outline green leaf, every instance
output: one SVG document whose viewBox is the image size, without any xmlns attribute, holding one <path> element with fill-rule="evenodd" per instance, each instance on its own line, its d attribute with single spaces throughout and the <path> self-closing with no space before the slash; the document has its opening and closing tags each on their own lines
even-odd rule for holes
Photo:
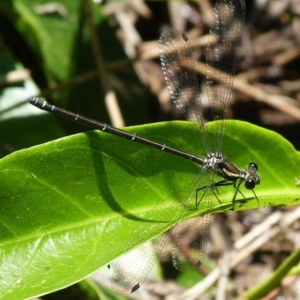
<svg viewBox="0 0 300 300">
<path fill-rule="evenodd" d="M 60 289 L 80 280 L 120 255 L 125 244 L 134 228 L 155 205 L 171 196 L 176 195 L 191 182 L 199 171 L 199 166 L 189 161 L 158 150 L 97 131 L 93 131 L 72 136 L 13 153 L 1 160 L 0 191 L 1 206 L 0 211 L 0 274 L 1 278 L 0 293 L 3 299 L 22 299 L 32 297 Z M 259 204 L 251 191 L 241 188 L 246 200 L 240 197 L 234 207 L 235 210 L 250 209 L 262 206 L 299 204 L 300 200 L 300 188 L 295 185 L 295 178 L 300 176 L 300 157 L 291 144 L 275 133 L 244 122 L 228 121 L 223 144 L 222 152 L 241 168 L 251 162 L 257 162 L 261 183 L 255 190 L 259 200 Z M 126 128 L 126 130 L 178 149 L 198 155 L 204 154 L 195 126 L 187 122 L 170 122 Z M 233 208 L 232 202 L 233 186 L 219 188 L 221 204 L 214 199 L 212 213 L 222 212 Z M 210 123 L 207 128 L 213 141 L 216 134 L 216 123 Z M 204 214 L 200 204 L 198 211 L 191 211 L 187 217 Z M 141 242 L 154 237 L 149 231 L 141 235 Z M 162 232 L 173 224 L 162 224 Z"/>
<path fill-rule="evenodd" d="M 20 44 L 20 41 L 15 41 L 15 45 L 25 46 L 24 52 L 30 57 L 26 57 L 26 63 L 30 59 L 33 53 L 36 58 L 36 63 L 43 71 L 48 80 L 48 84 L 52 85 L 58 82 L 62 82 L 69 80 L 74 70 L 74 52 L 82 46 L 81 51 L 85 48 L 85 55 L 92 56 L 91 52 L 87 52 L 86 43 L 89 43 L 89 36 L 85 27 L 82 22 L 84 15 L 84 7 L 81 0 L 65 1 L 60 0 L 52 3 L 44 0 L 16 0 L 12 1 L 1 1 L 0 6 L 4 17 L 10 26 L 14 34 L 19 34 L 23 39 L 25 44 Z M 89 17 L 96 28 L 109 19 L 103 14 L 102 7 L 92 2 L 88 5 L 92 13 Z M 32 52 L 28 54 L 29 48 Z M 3 30 L 7 30 L 4 26 Z"/>
<path fill-rule="evenodd" d="M 15 0 L 13 3 L 13 7 L 18 16 L 16 24 L 19 32 L 20 32 L 31 47 L 36 50 L 36 53 L 40 55 L 43 60 L 45 74 L 50 74 L 61 80 L 67 79 L 71 69 L 72 58 L 70 54 L 73 46 L 75 33 L 78 27 L 79 19 L 78 13 L 80 10 L 80 1 L 76 0 L 72 1 L 61 1 L 51 6 L 60 5 L 64 8 L 66 15 L 61 17 L 59 14 L 40 14 L 35 11 L 41 5 L 45 5 L 44 1 L 21 0 L 23 1 Z"/>
</svg>

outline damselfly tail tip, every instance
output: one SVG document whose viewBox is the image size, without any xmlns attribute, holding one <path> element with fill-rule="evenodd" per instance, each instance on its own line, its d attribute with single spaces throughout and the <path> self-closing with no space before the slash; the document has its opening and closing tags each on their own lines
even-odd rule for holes
<svg viewBox="0 0 300 300">
<path fill-rule="evenodd" d="M 29 103 L 34 105 L 39 99 L 40 98 L 36 97 L 32 96 L 34 97 L 30 97 L 28 101 Z"/>
<path fill-rule="evenodd" d="M 34 97 L 34 96 L 30 98 L 29 98 L 28 102 L 32 105 L 36 107 L 41 109 L 47 105 L 48 103 L 40 98 L 38 97 Z"/>
</svg>

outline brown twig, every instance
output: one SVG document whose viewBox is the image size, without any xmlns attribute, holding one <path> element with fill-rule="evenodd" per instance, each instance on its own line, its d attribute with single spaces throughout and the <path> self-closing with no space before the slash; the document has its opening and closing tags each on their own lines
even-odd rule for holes
<svg viewBox="0 0 300 300">
<path fill-rule="evenodd" d="M 92 49 L 94 55 L 96 66 L 97 73 L 100 85 L 101 85 L 105 95 L 105 102 L 111 121 L 112 125 L 116 127 L 121 127 L 125 126 L 121 111 L 118 104 L 117 98 L 115 93 L 112 89 L 109 82 L 109 76 L 103 56 L 95 27 L 91 17 L 90 1 L 86 0 L 83 0 L 83 6 L 86 19 L 89 29 L 91 37 L 91 41 Z"/>
<path fill-rule="evenodd" d="M 236 265 L 247 257 L 252 253 L 263 245 L 272 238 L 279 234 L 282 227 L 287 227 L 299 219 L 300 215 L 300 206 L 298 208 L 290 212 L 282 213 L 278 211 L 269 216 L 264 222 L 258 225 L 251 231 L 234 244 L 234 249 L 231 253 L 230 269 L 234 268 Z M 217 268 L 210 273 L 207 277 L 198 284 L 186 291 L 178 297 L 178 300 L 184 299 L 187 300 L 191 300 L 196 299 L 212 286 L 221 275 L 221 268 Z"/>
</svg>

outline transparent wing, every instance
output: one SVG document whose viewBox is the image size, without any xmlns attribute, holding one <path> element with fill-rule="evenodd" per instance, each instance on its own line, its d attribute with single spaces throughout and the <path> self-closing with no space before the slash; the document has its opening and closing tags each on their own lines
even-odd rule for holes
<svg viewBox="0 0 300 300">
<path fill-rule="evenodd" d="M 147 277 L 157 258 L 162 249 L 169 237 L 170 232 L 157 238 L 155 245 L 145 243 L 141 246 L 143 250 L 138 252 L 134 255 L 132 255 L 134 245 L 138 245 L 143 238 L 150 233 L 153 236 L 157 236 L 161 233 L 163 226 L 167 229 L 174 225 L 191 210 L 195 211 L 197 208 L 195 204 L 196 198 L 196 191 L 198 187 L 203 185 L 206 169 L 202 168 L 200 173 L 196 178 L 183 192 L 176 196 L 176 199 L 169 199 L 162 202 L 155 207 L 145 216 L 143 221 L 139 222 L 136 228 L 128 240 L 123 251 L 124 254 L 118 258 L 114 270 L 112 280 L 112 286 L 113 290 L 120 294 L 130 294 L 139 288 L 143 283 Z M 191 236 L 195 236 L 201 232 L 201 227 L 194 227 L 191 231 Z M 205 222 L 208 221 L 204 218 Z"/>
<path fill-rule="evenodd" d="M 207 215 L 190 219 L 184 222 L 180 223 L 173 229 L 172 234 L 173 243 L 172 256 L 172 261 L 174 266 L 178 271 L 185 272 L 195 269 L 199 268 L 202 264 L 205 258 L 209 239 L 210 219 L 211 217 L 209 213 Z"/>
<path fill-rule="evenodd" d="M 201 135 L 203 146 L 207 153 L 211 152 L 205 129 L 205 123 L 202 111 L 202 105 L 200 96 L 200 92 L 196 75 L 193 56 L 190 44 L 187 36 L 183 33 L 172 28 L 162 31 L 159 41 L 161 65 L 165 80 L 167 86 L 173 102 L 185 117 L 188 120 L 200 123 L 196 128 L 201 131 Z"/>
<path fill-rule="evenodd" d="M 196 217 L 180 223 L 174 227 L 171 233 L 173 241 L 172 258 L 173 264 L 176 269 L 183 272 L 199 268 L 203 262 L 206 254 L 207 246 L 209 239 L 210 219 L 211 215 L 210 214 L 212 206 L 212 198 L 213 196 L 211 188 L 211 179 L 202 185 L 207 187 L 199 193 L 198 192 L 197 198 L 201 198 L 200 204 L 202 210 L 207 213 L 203 216 Z"/>
<path fill-rule="evenodd" d="M 210 107 L 214 120 L 222 120 L 219 124 L 218 138 L 216 152 L 220 152 L 225 126 L 225 117 L 231 97 L 232 87 L 240 45 L 245 16 L 245 5 L 244 0 L 218 0 L 215 5 L 213 10 L 209 37 L 206 56 L 207 74 L 206 78 L 207 92 Z"/>
<path fill-rule="evenodd" d="M 155 236 L 160 234 L 163 225 L 166 229 L 176 224 L 173 234 L 177 241 L 174 246 L 173 261 L 178 269 L 187 269 L 187 259 L 183 251 L 188 239 L 192 237 L 195 248 L 192 252 L 196 267 L 202 262 L 206 249 L 210 218 L 209 214 L 212 203 L 212 195 L 210 186 L 214 173 L 209 181 L 204 181 L 203 176 L 207 169 L 203 168 L 201 172 L 194 181 L 178 198 L 181 201 L 177 204 L 170 200 L 164 201 L 145 216 L 145 221 L 140 222 L 126 244 L 123 255 L 118 259 L 113 273 L 112 286 L 115 291 L 121 294 L 128 294 L 134 292 L 142 285 L 156 260 L 157 255 L 161 250 L 170 235 L 164 235 L 159 238 L 154 249 L 148 244 L 144 243 L 142 253 L 132 256 L 132 246 L 140 244 L 143 234 L 149 232 Z M 218 0 L 214 8 L 207 52 L 207 90 L 212 112 L 214 119 L 224 119 L 229 103 L 241 36 L 245 12 L 244 0 L 238 1 Z M 205 127 L 199 90 L 191 48 L 187 36 L 175 29 L 168 29 L 162 33 L 159 41 L 162 67 L 166 82 L 173 101 L 187 119 L 200 123 L 199 129 L 201 133 L 202 143 L 207 153 L 211 152 Z M 201 200 L 199 204 L 207 209 L 208 215 L 191 221 L 192 225 L 189 229 L 189 236 L 184 234 L 183 225 L 176 225 L 180 219 L 184 218 L 186 211 L 189 207 L 187 204 L 190 199 L 196 199 L 196 189 L 202 186 L 207 186 L 202 192 Z M 220 150 L 225 125 L 224 121 L 220 124 L 217 151 Z"/>
</svg>

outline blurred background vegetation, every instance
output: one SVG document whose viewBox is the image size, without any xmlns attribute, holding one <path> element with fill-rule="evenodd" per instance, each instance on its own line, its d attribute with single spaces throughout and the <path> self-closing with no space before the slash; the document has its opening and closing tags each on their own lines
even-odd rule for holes
<svg viewBox="0 0 300 300">
<path fill-rule="evenodd" d="M 43 96 L 49 102 L 89 117 L 120 127 L 183 118 L 170 100 L 160 68 L 158 45 L 158 38 L 162 29 L 169 26 L 174 27 L 186 33 L 190 39 L 197 61 L 205 62 L 205 48 L 213 1 L 202 0 L 198 2 L 125 0 L 121 1 L 98 1 L 78 0 L 49 2 L 45 0 L 5 0 L 0 3 L 0 151 L 1 158 L 15 151 L 89 129 L 40 111 L 28 104 L 27 99 L 31 96 Z M 246 18 L 237 69 L 232 101 L 228 114 L 229 118 L 243 120 L 277 131 L 290 141 L 296 148 L 300 149 L 300 2 L 295 0 L 270 1 L 246 1 Z M 99 288 L 94 282 L 88 280 L 70 288 L 44 297 L 42 299 L 98 299 L 101 293 L 106 294 L 107 299 L 116 299 L 105 290 L 100 293 Z M 236 222 L 241 221 L 246 228 L 261 221 L 270 211 L 264 211 L 239 214 L 229 225 L 240 227 Z M 268 260 L 263 270 L 272 268 L 280 261 L 270 244 L 259 257 L 260 263 L 267 253 Z M 205 100 L 205 75 L 199 67 L 199 79 L 201 94 Z M 242 279 L 246 286 L 249 274 L 243 274 Z M 253 269 L 258 275 L 263 269 Z M 284 251 L 288 252 L 293 248 L 288 246 Z M 238 273 L 243 270 L 234 270 Z"/>
</svg>

